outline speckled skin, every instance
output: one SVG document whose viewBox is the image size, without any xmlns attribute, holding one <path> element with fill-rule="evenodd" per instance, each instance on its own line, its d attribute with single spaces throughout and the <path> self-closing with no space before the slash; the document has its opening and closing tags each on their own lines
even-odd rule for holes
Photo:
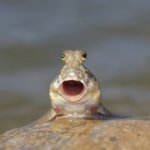
<svg viewBox="0 0 150 150">
<path fill-rule="evenodd" d="M 86 68 L 83 64 L 85 60 L 82 59 L 82 55 L 87 52 L 79 50 L 77 50 L 73 51 L 71 50 L 66 50 L 62 52 L 65 57 L 63 60 L 65 63 L 59 74 L 56 78 L 51 84 L 49 93 L 51 101 L 51 106 L 52 106 L 51 110 L 38 121 L 41 122 L 47 122 L 51 120 L 57 116 L 69 117 L 76 118 L 92 118 L 106 116 L 111 116 L 111 113 L 103 107 L 100 103 L 100 87 L 99 83 L 96 78 L 90 71 L 90 70 Z M 69 96 L 64 93 L 61 86 L 64 81 L 68 81 L 69 80 L 73 80 L 82 82 L 84 86 L 84 91 L 80 94 L 76 96 Z"/>
<path fill-rule="evenodd" d="M 60 150 L 58 149 L 65 150 L 122 150 L 150 150 L 150 141 L 149 143 L 150 135 L 150 121 L 146 120 L 131 120 L 127 119 L 117 120 L 93 120 L 83 119 L 63 118 L 57 117 L 54 121 L 40 124 L 36 126 L 19 128 L 8 131 L 1 135 L 0 136 L 0 150 Z"/>
<path fill-rule="evenodd" d="M 70 99 L 64 99 L 67 97 L 61 93 L 59 87 L 60 87 L 58 82 L 69 79 L 69 73 L 67 68 L 70 63 L 68 59 L 73 57 L 74 61 L 77 63 L 80 57 L 81 51 L 65 51 L 67 57 L 66 64 L 61 71 L 58 77 L 52 83 L 50 89 L 50 94 L 52 105 L 52 109 L 49 110 L 47 114 L 34 123 L 21 128 L 13 129 L 4 133 L 0 136 L 0 150 L 54 150 L 58 149 L 65 150 L 116 150 L 150 150 L 150 141 L 149 143 L 150 135 L 150 118 L 145 118 L 145 120 L 129 118 L 123 119 L 112 119 L 112 115 L 100 104 L 100 92 L 99 85 L 96 79 L 82 64 L 82 62 L 80 62 L 79 66 L 73 70 L 72 65 L 68 68 L 72 69 L 71 74 L 79 69 L 80 73 L 83 77 L 77 79 L 83 80 L 83 82 L 87 87 L 84 92 L 80 95 L 76 101 L 70 101 Z M 63 112 L 59 112 L 56 108 L 57 104 L 59 105 Z M 101 118 L 103 119 L 84 119 L 87 117 Z M 84 107 L 88 104 L 91 106 L 97 106 L 95 107 Z M 92 83 L 89 86 L 87 80 Z M 98 96 L 93 97 L 90 95 L 94 95 L 93 93 Z M 68 109 L 67 107 L 71 107 L 73 109 Z M 109 120 L 105 119 L 110 116 Z M 76 63 L 75 67 L 78 65 Z M 85 70 L 87 72 L 85 75 Z M 78 73 L 76 76 L 80 74 Z M 90 98 L 92 97 L 92 100 Z"/>
</svg>

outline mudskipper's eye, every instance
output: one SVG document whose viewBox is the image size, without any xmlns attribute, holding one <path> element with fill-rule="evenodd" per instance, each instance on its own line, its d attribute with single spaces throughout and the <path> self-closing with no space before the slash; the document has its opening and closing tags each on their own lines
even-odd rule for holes
<svg viewBox="0 0 150 150">
<path fill-rule="evenodd" d="M 62 61 L 65 61 L 65 55 L 63 51 L 61 57 Z"/>
<path fill-rule="evenodd" d="M 87 58 L 87 54 L 84 50 L 82 53 L 82 61 L 85 61 Z"/>
</svg>

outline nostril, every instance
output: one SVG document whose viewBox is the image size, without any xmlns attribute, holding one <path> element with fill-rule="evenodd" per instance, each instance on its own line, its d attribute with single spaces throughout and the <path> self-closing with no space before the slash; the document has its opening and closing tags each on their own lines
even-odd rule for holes
<svg viewBox="0 0 150 150">
<path fill-rule="evenodd" d="M 71 72 L 67 75 L 70 76 L 75 76 L 77 75 L 73 72 Z"/>
</svg>

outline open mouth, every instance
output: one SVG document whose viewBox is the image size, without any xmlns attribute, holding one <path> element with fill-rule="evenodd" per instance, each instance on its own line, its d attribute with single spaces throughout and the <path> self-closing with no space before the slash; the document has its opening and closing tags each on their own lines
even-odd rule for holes
<svg viewBox="0 0 150 150">
<path fill-rule="evenodd" d="M 74 96 L 74 97 L 80 95 L 81 95 L 81 92 L 82 94 L 84 90 L 84 86 L 82 82 L 73 80 L 67 80 L 69 81 L 64 81 L 62 84 L 62 88 L 64 92 L 66 95 L 71 97 Z"/>
</svg>

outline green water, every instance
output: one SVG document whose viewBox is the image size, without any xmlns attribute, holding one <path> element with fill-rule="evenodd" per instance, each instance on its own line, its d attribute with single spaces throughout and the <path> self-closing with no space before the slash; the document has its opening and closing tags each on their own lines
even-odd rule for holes
<svg viewBox="0 0 150 150">
<path fill-rule="evenodd" d="M 89 1 L 83 2 L 78 0 L 73 2 L 68 0 L 51 2 L 33 1 L 28 1 L 20 2 L 16 0 L 12 1 L 0 1 L 0 14 L 1 22 L 0 31 L 1 35 L 0 40 L 0 131 L 1 133 L 8 129 L 24 125 L 40 117 L 50 107 L 50 103 L 48 93 L 50 83 L 59 72 L 63 64 L 59 58 L 62 49 L 85 49 L 88 53 L 88 59 L 85 65 L 94 73 L 101 84 L 102 101 L 111 111 L 120 114 L 139 116 L 150 116 L 150 68 L 150 21 L 149 17 L 150 11 L 150 1 L 121 1 L 117 0 L 113 1 Z"/>
</svg>

